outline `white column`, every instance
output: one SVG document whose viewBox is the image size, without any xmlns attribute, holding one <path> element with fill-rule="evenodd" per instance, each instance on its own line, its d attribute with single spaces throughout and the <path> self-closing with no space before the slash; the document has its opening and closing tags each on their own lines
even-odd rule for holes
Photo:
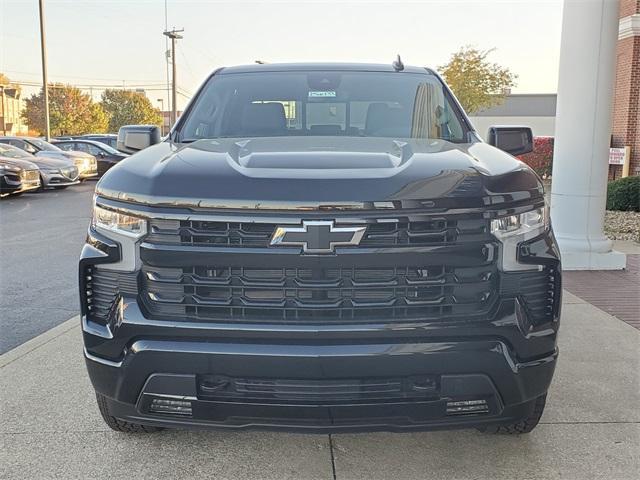
<svg viewBox="0 0 640 480">
<path fill-rule="evenodd" d="M 626 255 L 612 250 L 612 243 L 603 233 L 608 167 L 608 155 L 612 123 L 612 112 L 618 30 L 618 0 L 564 0 L 560 61 L 551 198 L 551 214 L 554 230 L 562 253 L 563 270 L 623 269 L 626 264 Z"/>
</svg>

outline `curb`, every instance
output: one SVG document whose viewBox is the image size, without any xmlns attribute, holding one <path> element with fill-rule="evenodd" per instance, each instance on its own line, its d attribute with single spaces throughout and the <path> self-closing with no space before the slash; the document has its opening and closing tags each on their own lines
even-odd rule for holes
<svg viewBox="0 0 640 480">
<path fill-rule="evenodd" d="M 26 355 L 77 326 L 80 326 L 80 316 L 76 315 L 53 328 L 1 355 L 0 356 L 0 368 L 3 368 L 13 362 Z"/>
</svg>

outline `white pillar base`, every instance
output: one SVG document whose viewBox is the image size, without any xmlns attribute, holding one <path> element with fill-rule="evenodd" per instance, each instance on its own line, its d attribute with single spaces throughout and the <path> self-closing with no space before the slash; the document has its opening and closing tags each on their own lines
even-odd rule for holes
<svg viewBox="0 0 640 480">
<path fill-rule="evenodd" d="M 562 266 L 563 271 L 578 270 L 621 270 L 626 268 L 626 254 L 608 248 L 604 251 L 587 243 L 580 242 L 570 239 L 557 238 L 561 254 Z M 601 247 L 602 243 L 598 240 L 596 243 Z M 610 240 L 605 240 L 610 244 Z"/>
</svg>

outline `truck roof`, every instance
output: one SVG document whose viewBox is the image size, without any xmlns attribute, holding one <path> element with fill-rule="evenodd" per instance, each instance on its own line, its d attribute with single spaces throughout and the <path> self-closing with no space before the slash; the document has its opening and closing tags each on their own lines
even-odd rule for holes
<svg viewBox="0 0 640 480">
<path fill-rule="evenodd" d="M 359 71 L 382 72 L 396 72 L 390 61 L 390 64 L 358 63 L 277 63 L 255 64 L 226 67 L 219 70 L 216 74 L 254 73 L 263 72 L 302 71 Z M 415 73 L 430 74 L 434 73 L 431 69 L 424 67 L 420 67 L 405 65 L 403 70 L 397 73 Z"/>
</svg>

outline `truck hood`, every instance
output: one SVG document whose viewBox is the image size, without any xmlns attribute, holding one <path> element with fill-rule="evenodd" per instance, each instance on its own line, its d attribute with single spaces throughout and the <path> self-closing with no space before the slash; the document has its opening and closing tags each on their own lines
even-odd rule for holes
<svg viewBox="0 0 640 480">
<path fill-rule="evenodd" d="M 384 202 L 396 208 L 420 207 L 426 200 L 459 199 L 466 198 L 479 205 L 486 204 L 486 196 L 500 197 L 502 202 L 522 200 L 542 196 L 542 186 L 536 174 L 519 160 L 482 142 L 460 145 L 441 140 L 341 137 L 272 137 L 268 138 L 203 140 L 186 144 L 164 142 L 146 149 L 120 162 L 106 173 L 97 186 L 97 193 L 104 197 L 131 202 L 171 206 L 221 208 L 263 208 L 267 209 L 312 208 L 344 206 L 375 207 Z"/>
</svg>

